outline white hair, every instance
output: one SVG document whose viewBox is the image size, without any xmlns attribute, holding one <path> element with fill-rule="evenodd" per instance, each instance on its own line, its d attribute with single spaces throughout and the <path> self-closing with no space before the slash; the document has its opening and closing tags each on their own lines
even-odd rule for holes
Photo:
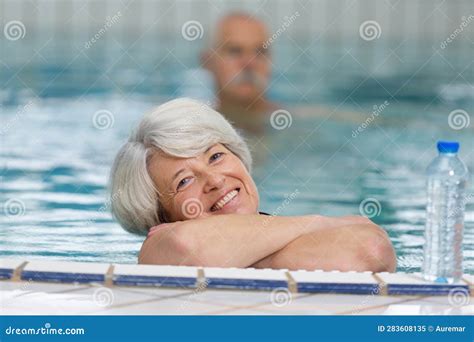
<svg viewBox="0 0 474 342">
<path fill-rule="evenodd" d="M 133 233 L 146 235 L 150 228 L 166 221 L 163 209 L 159 202 L 159 194 L 148 172 L 148 162 L 151 156 L 158 151 L 162 151 L 168 155 L 183 158 L 194 157 L 202 153 L 209 147 L 218 143 L 222 144 L 240 159 L 250 174 L 253 161 L 247 145 L 243 139 L 223 116 L 205 104 L 188 98 L 180 98 L 162 104 L 143 117 L 136 130 L 133 131 L 128 141 L 120 149 L 116 157 L 111 171 L 110 180 L 111 209 L 113 215 L 125 230 Z"/>
</svg>

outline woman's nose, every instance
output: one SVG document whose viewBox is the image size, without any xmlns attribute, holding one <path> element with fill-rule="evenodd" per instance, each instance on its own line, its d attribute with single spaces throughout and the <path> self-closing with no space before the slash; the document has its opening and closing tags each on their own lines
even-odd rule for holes
<svg viewBox="0 0 474 342">
<path fill-rule="evenodd" d="M 225 176 L 224 176 L 220 174 L 212 173 L 208 173 L 206 176 L 204 191 L 207 192 L 212 191 L 210 190 L 218 189 L 222 188 L 225 182 Z"/>
</svg>

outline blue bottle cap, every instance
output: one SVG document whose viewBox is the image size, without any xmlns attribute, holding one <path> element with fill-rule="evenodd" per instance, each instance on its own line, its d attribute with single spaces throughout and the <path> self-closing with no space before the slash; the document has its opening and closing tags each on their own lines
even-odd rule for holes
<svg viewBox="0 0 474 342">
<path fill-rule="evenodd" d="M 437 148 L 440 153 L 457 153 L 459 149 L 459 144 L 458 142 L 440 141 L 437 144 Z"/>
</svg>

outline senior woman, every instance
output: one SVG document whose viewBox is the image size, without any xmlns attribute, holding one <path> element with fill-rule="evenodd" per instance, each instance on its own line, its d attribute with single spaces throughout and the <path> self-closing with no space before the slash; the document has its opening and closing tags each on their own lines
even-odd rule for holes
<svg viewBox="0 0 474 342">
<path fill-rule="evenodd" d="M 163 104 L 144 117 L 116 157 L 111 173 L 112 213 L 125 230 L 136 234 L 147 235 L 139 254 L 139 263 L 150 264 L 185 265 L 225 267 L 239 267 L 372 271 L 394 271 L 396 263 L 394 251 L 385 231 L 366 218 L 355 216 L 333 218 L 315 215 L 285 217 L 281 216 L 270 216 L 259 213 L 259 195 L 251 174 L 252 158 L 246 143 L 223 116 L 206 105 L 194 100 L 181 98 Z"/>
</svg>

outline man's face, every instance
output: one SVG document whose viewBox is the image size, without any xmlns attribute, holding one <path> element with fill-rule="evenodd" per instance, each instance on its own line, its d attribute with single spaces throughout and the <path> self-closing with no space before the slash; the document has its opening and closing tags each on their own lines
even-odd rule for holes
<svg viewBox="0 0 474 342">
<path fill-rule="evenodd" d="M 242 17 L 234 17 L 226 20 L 219 25 L 214 46 L 204 58 L 204 63 L 214 75 L 217 87 L 217 97 L 240 102 L 245 105 L 250 105 L 260 97 L 264 98 L 265 94 L 265 90 L 268 85 L 271 72 L 271 66 L 269 53 L 268 49 L 262 48 L 268 38 L 265 26 L 261 23 L 253 19 Z"/>
</svg>

